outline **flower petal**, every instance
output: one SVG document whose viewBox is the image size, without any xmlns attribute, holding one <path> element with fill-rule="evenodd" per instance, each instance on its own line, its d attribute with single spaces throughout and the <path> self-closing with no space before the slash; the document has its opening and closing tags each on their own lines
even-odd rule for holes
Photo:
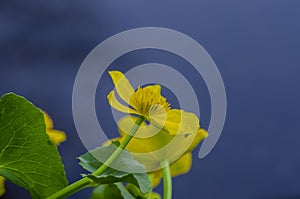
<svg viewBox="0 0 300 199">
<path fill-rule="evenodd" d="M 109 71 L 109 75 L 110 75 L 115 86 L 117 93 L 121 98 L 123 100 L 128 104 L 129 104 L 130 100 L 131 97 L 134 92 L 134 90 L 130 83 L 123 73 L 119 71 Z"/>
<path fill-rule="evenodd" d="M 148 90 L 152 92 L 152 94 L 159 97 L 160 95 L 161 97 L 161 86 L 157 84 L 153 84 L 155 85 L 150 85 L 146 86 L 142 89 L 147 90 Z"/>
<path fill-rule="evenodd" d="M 114 91 L 111 91 L 107 96 L 109 104 L 114 108 L 119 111 L 124 113 L 137 114 L 138 114 L 138 112 L 128 107 L 127 107 L 119 102 L 116 97 Z"/>
<path fill-rule="evenodd" d="M 66 136 L 64 132 L 57 130 L 51 129 L 53 130 L 47 130 L 47 133 L 50 139 L 55 145 L 59 145 L 60 143 L 65 141 L 66 140 Z"/>
<path fill-rule="evenodd" d="M 174 137 L 174 136 L 168 134 L 155 128 L 155 127 L 143 123 L 126 147 L 127 150 L 134 153 L 147 153 L 155 151 L 167 145 Z M 121 134 L 123 138 L 128 134 L 133 125 L 135 120 L 134 117 L 126 116 L 119 120 L 118 125 L 120 133 Z M 161 157 L 157 157 L 158 159 Z M 153 157 L 148 157 L 151 158 Z"/>
<path fill-rule="evenodd" d="M 149 177 L 151 182 L 152 188 L 153 188 L 159 185 L 162 177 L 162 173 L 161 170 L 157 170 L 159 171 L 155 171 L 148 174 Z"/>
<path fill-rule="evenodd" d="M 156 115 L 152 114 L 150 117 L 151 122 L 159 128 L 159 127 L 163 126 L 163 130 L 170 134 L 170 135 L 183 134 L 191 134 L 196 132 L 198 128 L 199 124 L 199 121 L 196 115 L 192 113 L 177 109 L 172 109 L 166 112 L 167 116 L 165 120 L 165 115 L 161 114 Z"/>
<path fill-rule="evenodd" d="M 192 157 L 191 153 L 187 153 L 170 165 L 171 176 L 172 175 L 174 177 L 183 174 L 187 173 L 190 169 L 192 164 Z"/>
<path fill-rule="evenodd" d="M 187 135 L 183 134 L 171 135 L 163 130 L 160 130 L 154 127 L 156 126 L 147 125 L 144 123 L 138 130 L 126 147 L 127 150 L 131 152 L 135 159 L 144 165 L 148 171 L 158 170 L 161 161 L 166 160 L 172 161 L 176 160 L 180 157 L 185 154 L 195 138 L 196 133 Z M 120 133 L 122 137 L 122 141 L 126 135 L 127 135 L 135 120 L 135 117 L 125 116 L 119 121 L 118 125 Z M 152 134 L 154 130 L 156 133 Z M 143 134 L 146 137 L 142 137 Z"/>
<path fill-rule="evenodd" d="M 199 128 L 194 139 L 192 143 L 188 149 L 187 152 L 189 152 L 193 151 L 196 146 L 204 139 L 208 136 L 208 135 L 207 131 L 201 128 Z"/>
</svg>

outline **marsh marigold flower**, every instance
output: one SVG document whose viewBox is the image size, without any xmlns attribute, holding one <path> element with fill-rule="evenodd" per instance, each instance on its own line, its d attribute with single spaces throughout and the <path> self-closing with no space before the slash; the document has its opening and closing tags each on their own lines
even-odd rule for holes
<svg viewBox="0 0 300 199">
<path fill-rule="evenodd" d="M 109 102 L 112 107 L 121 112 L 127 113 L 135 115 L 142 116 L 148 121 L 158 128 L 163 128 L 163 130 L 171 135 L 179 134 L 181 133 L 185 134 L 194 133 L 197 131 L 199 125 L 199 121 L 196 115 L 192 113 L 189 113 L 179 109 L 171 109 L 169 104 L 166 98 L 161 95 L 161 85 L 154 85 L 143 87 L 138 87 L 136 91 L 133 88 L 128 80 L 121 71 L 110 71 L 109 73 L 112 79 L 115 86 L 116 91 L 119 96 L 127 105 L 122 104 L 116 97 L 114 89 L 109 93 L 107 97 Z"/>
<path fill-rule="evenodd" d="M 52 120 L 48 114 L 43 111 L 42 111 L 44 118 L 45 125 L 46 129 L 46 132 L 50 139 L 55 145 L 59 145 L 60 143 L 65 141 L 66 140 L 66 136 L 64 132 L 57 130 L 53 129 L 53 124 Z M 5 192 L 5 181 L 4 177 L 0 176 L 0 198 Z"/>
<path fill-rule="evenodd" d="M 131 152 L 135 159 L 142 163 L 146 168 L 149 174 L 153 187 L 159 183 L 162 177 L 162 173 L 160 169 L 161 162 L 168 159 L 170 163 L 171 176 L 175 176 L 186 173 L 191 169 L 192 159 L 191 151 L 207 136 L 207 132 L 199 126 L 199 120 L 195 114 L 178 109 L 172 109 L 166 98 L 161 95 L 161 89 L 160 85 L 154 85 L 143 87 L 138 87 L 136 91 L 132 87 L 130 83 L 122 73 L 118 71 L 110 71 L 109 73 L 114 83 L 116 92 L 126 105 L 122 104 L 116 97 L 114 90 L 109 93 L 108 98 L 110 105 L 118 111 L 131 114 L 122 118 L 118 123 L 119 131 L 122 137 L 113 139 L 122 142 L 125 137 L 132 127 L 137 116 L 141 116 L 148 122 L 143 122 L 142 124 L 126 147 L 127 150 Z"/>
</svg>

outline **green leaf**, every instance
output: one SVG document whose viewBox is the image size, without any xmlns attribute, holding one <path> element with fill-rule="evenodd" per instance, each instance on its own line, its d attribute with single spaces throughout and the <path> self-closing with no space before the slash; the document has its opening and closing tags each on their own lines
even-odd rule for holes
<svg viewBox="0 0 300 199">
<path fill-rule="evenodd" d="M 124 150 L 121 155 L 116 158 L 112 164 L 113 164 L 115 168 L 126 168 L 128 172 L 121 171 L 108 167 L 100 176 L 86 175 L 97 183 L 102 184 L 107 184 L 119 182 L 126 182 L 131 183 L 135 185 L 140 189 L 142 193 L 148 192 L 151 188 L 150 180 L 145 170 L 144 166 L 139 163 L 133 159 L 131 155 L 128 151 Z M 79 164 L 85 169 L 93 173 L 93 172 L 99 168 L 103 164 L 98 160 L 106 160 L 114 151 L 116 147 L 112 143 L 108 146 L 99 147 L 79 157 L 80 162 Z"/>
<path fill-rule="evenodd" d="M 32 198 L 45 198 L 66 186 L 67 182 L 63 166 L 59 154 L 55 145 L 53 145 L 46 133 L 43 115 L 39 109 L 22 97 L 11 93 L 2 96 L 0 100 L 0 174 L 13 183 L 25 188 L 30 191 Z"/>
<path fill-rule="evenodd" d="M 110 199 L 108 198 L 115 199 L 134 199 L 134 198 L 127 190 L 123 185 L 122 183 L 116 183 L 114 184 L 109 184 L 101 185 L 95 188 L 90 199 Z"/>
</svg>

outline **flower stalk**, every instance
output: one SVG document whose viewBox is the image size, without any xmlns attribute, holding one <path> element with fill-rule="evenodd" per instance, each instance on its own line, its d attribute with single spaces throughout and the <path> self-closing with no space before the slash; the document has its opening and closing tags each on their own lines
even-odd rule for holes
<svg viewBox="0 0 300 199">
<path fill-rule="evenodd" d="M 134 135 L 137 131 L 144 120 L 145 119 L 142 116 L 138 117 L 135 123 L 123 141 L 106 161 L 91 175 L 97 176 L 101 175 L 111 164 L 120 154 L 126 147 Z M 62 199 L 67 197 L 87 187 L 93 186 L 94 184 L 93 180 L 87 177 L 85 177 L 71 184 L 57 192 L 47 198 L 48 199 Z"/>
<path fill-rule="evenodd" d="M 125 138 L 119 146 L 114 152 L 102 165 L 102 166 L 97 169 L 92 175 L 98 176 L 102 174 L 109 166 L 120 154 L 126 147 L 134 135 L 137 131 L 144 120 L 145 119 L 141 116 L 139 117 L 138 117 L 135 123 L 129 133 L 130 134 L 127 134 Z"/>
<path fill-rule="evenodd" d="M 166 161 L 162 161 L 161 163 L 163 175 L 164 188 L 164 192 L 163 199 L 171 199 L 172 197 L 172 179 L 170 170 L 169 161 L 165 160 Z"/>
</svg>

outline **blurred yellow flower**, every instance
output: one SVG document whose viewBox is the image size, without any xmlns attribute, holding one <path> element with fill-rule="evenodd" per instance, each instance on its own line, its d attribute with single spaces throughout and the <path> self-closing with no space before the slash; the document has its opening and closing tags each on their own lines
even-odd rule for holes
<svg viewBox="0 0 300 199">
<path fill-rule="evenodd" d="M 174 177 L 178 176 L 179 175 L 187 173 L 190 169 L 192 165 L 192 154 L 190 153 L 186 153 L 180 158 L 171 164 L 170 167 L 171 176 Z M 156 187 L 160 182 L 162 178 L 162 172 L 161 170 L 157 170 L 148 174 L 149 176 L 151 181 L 152 187 Z"/>
<path fill-rule="evenodd" d="M 46 112 L 42 111 L 43 113 L 46 128 L 46 132 L 50 139 L 55 145 L 59 145 L 60 143 L 65 141 L 66 140 L 66 136 L 64 132 L 54 129 L 53 128 L 53 124 L 52 120 L 48 114 Z"/>
<path fill-rule="evenodd" d="M 66 136 L 64 132 L 57 130 L 53 129 L 53 124 L 52 120 L 48 114 L 43 111 L 42 111 L 44 118 L 44 120 L 46 128 L 46 132 L 50 139 L 55 145 L 59 145 L 60 143 L 65 141 L 66 140 Z M 5 178 L 1 176 L 0 177 L 0 198 L 5 192 Z"/>
<path fill-rule="evenodd" d="M 112 107 L 121 112 L 142 116 L 148 121 L 158 128 L 163 130 L 170 135 L 195 133 L 199 125 L 199 121 L 196 115 L 192 113 L 186 112 L 182 110 L 176 109 L 171 109 L 169 104 L 166 99 L 166 98 L 161 95 L 161 85 L 154 85 L 143 87 L 138 87 L 136 91 L 133 88 L 128 80 L 121 71 L 110 71 L 109 73 L 115 86 L 115 90 L 119 96 L 127 105 L 123 105 L 117 98 L 113 89 L 107 96 L 109 102 Z"/>
<path fill-rule="evenodd" d="M 0 177 L 0 198 L 5 192 L 5 178 L 1 176 Z"/>
<path fill-rule="evenodd" d="M 151 171 L 149 174 L 153 187 L 159 184 L 162 177 L 162 173 L 160 169 L 160 165 L 162 161 L 166 160 L 170 160 L 171 163 L 170 167 L 171 175 L 174 177 L 186 173 L 190 170 L 192 163 L 192 158 L 191 151 L 208 135 L 207 132 L 198 125 L 197 132 L 194 134 L 187 134 L 171 135 L 162 130 L 155 134 L 156 135 L 151 136 L 153 131 L 157 131 L 154 127 L 144 122 L 135 134 L 137 135 L 133 137 L 126 147 L 127 150 L 131 152 L 134 158 L 140 162 L 145 166 L 147 171 Z M 122 142 L 126 135 L 134 117 L 130 116 L 126 116 L 121 119 L 118 124 L 121 137 L 113 139 Z M 166 148 L 166 150 L 161 150 L 162 148 Z M 144 137 L 140 136 L 143 135 Z"/>
</svg>

